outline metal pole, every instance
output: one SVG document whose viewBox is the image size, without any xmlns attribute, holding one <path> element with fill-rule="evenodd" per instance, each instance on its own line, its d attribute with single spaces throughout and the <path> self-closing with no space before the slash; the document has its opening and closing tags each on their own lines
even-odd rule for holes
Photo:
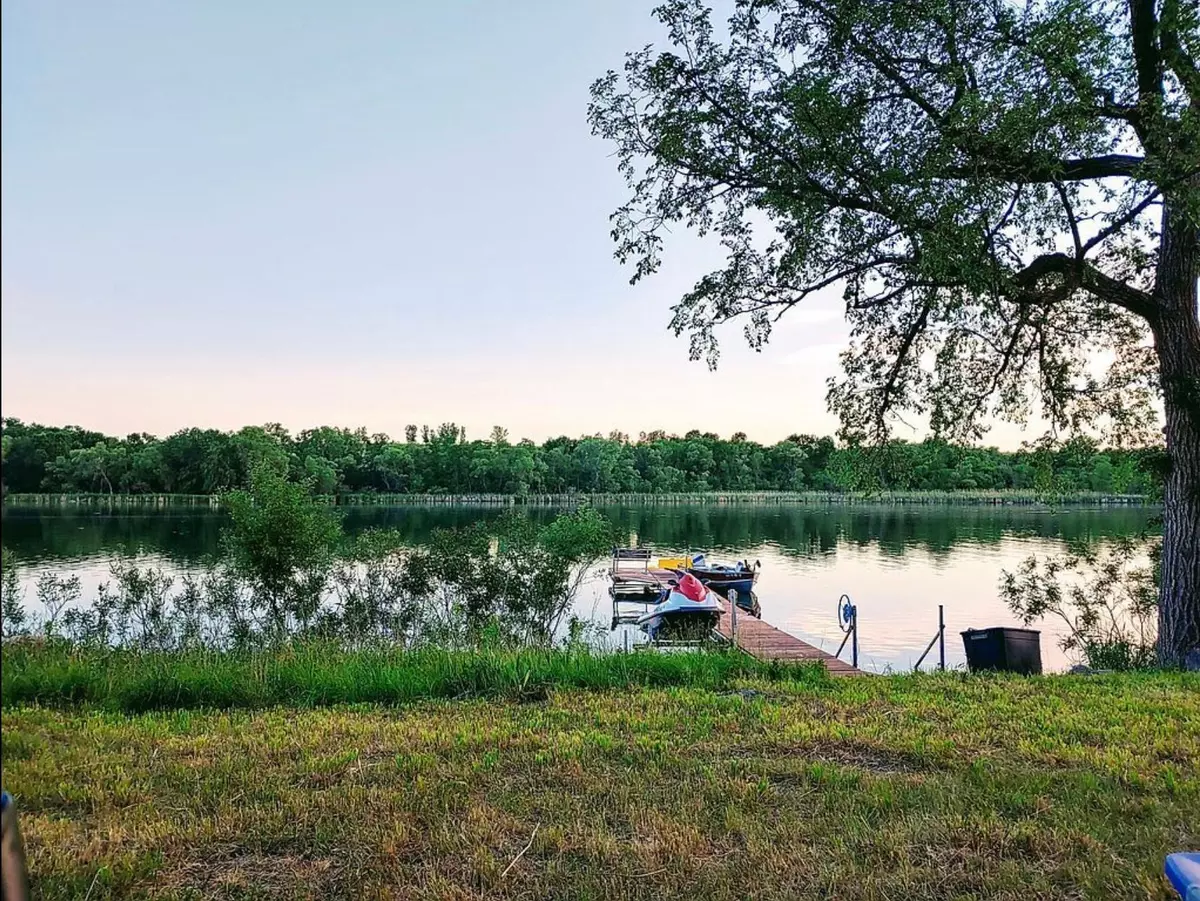
<svg viewBox="0 0 1200 901">
<path fill-rule="evenodd" d="M 858 664 L 858 648 L 857 625 L 857 606 L 853 604 L 851 615 L 852 621 L 851 625 L 852 631 L 852 664 L 857 670 Z"/>
<path fill-rule="evenodd" d="M 729 593 L 729 598 L 731 610 L 731 635 L 734 648 L 738 647 L 737 616 L 737 609 L 738 609 L 736 589 L 731 589 Z"/>
<path fill-rule="evenodd" d="M 945 647 L 944 634 L 945 630 L 944 617 L 944 605 L 939 604 L 939 670 L 945 672 Z"/>
<path fill-rule="evenodd" d="M 846 632 L 841 643 L 839 645 L 838 649 L 835 653 L 834 657 L 840 658 L 840 654 L 844 649 L 846 644 L 850 637 L 850 633 Z"/>
<path fill-rule="evenodd" d="M 928 654 L 932 649 L 934 645 L 938 640 L 939 636 L 936 634 L 930 641 L 927 646 L 914 665 L 914 671 L 919 671 L 921 665 Z"/>
</svg>

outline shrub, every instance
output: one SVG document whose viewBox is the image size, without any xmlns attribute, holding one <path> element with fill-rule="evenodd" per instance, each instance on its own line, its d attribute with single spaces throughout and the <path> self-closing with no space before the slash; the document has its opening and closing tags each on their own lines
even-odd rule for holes
<svg viewBox="0 0 1200 901">
<path fill-rule="evenodd" d="M 1077 548 L 1065 555 L 1040 561 L 1029 557 L 1015 573 L 1003 573 L 1000 589 L 1011 610 L 1027 624 L 1050 615 L 1060 618 L 1068 627 L 1068 634 L 1059 642 L 1063 650 L 1081 657 L 1091 667 L 1103 669 L 1128 669 L 1152 666 L 1156 662 L 1155 646 L 1157 614 L 1159 559 L 1162 539 L 1143 536 L 1139 538 L 1119 538 L 1102 549 L 1093 545 Z"/>
</svg>

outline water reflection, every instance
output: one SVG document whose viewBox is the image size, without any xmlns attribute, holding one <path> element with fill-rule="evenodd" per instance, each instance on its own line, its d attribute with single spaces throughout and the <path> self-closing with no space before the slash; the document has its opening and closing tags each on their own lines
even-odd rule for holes
<svg viewBox="0 0 1200 901">
<path fill-rule="evenodd" d="M 669 552 L 703 549 L 744 557 L 747 548 L 769 544 L 785 556 L 830 556 L 846 545 L 876 549 L 881 555 L 903 557 L 917 547 L 949 562 L 963 544 L 995 544 L 1010 537 L 1055 539 L 1064 542 L 1084 542 L 1109 537 L 1135 535 L 1146 529 L 1154 511 L 1132 508 L 1049 511 L 1024 508 L 937 507 L 923 508 L 696 506 L 603 509 L 631 538 Z M 76 560 L 119 554 L 149 553 L 188 565 L 217 554 L 223 515 L 215 511 L 145 512 L 72 511 L 5 508 L 3 514 L 3 542 L 21 561 Z M 422 543 L 434 529 L 452 527 L 502 515 L 497 508 L 359 507 L 342 512 L 345 529 L 350 535 L 372 527 L 396 529 L 408 543 Z M 552 518 L 555 511 L 532 507 L 529 515 L 541 520 Z"/>
<path fill-rule="evenodd" d="M 1025 508 L 955 507 L 901 508 L 839 507 L 667 506 L 604 509 L 630 539 L 670 554 L 703 549 L 719 559 L 761 559 L 764 568 L 757 590 L 766 621 L 833 651 L 840 639 L 834 616 L 836 597 L 848 592 L 860 606 L 863 658 L 866 666 L 902 668 L 911 665 L 936 629 L 937 604 L 946 604 L 950 664 L 962 663 L 961 629 L 1013 623 L 996 590 L 1001 570 L 1013 567 L 1030 554 L 1058 553 L 1067 545 L 1145 532 L 1155 511 L 1143 509 L 1071 509 L 1054 511 Z M 177 571 L 193 568 L 218 553 L 223 516 L 216 511 L 142 512 L 69 511 L 4 508 L 2 542 L 24 566 L 28 581 L 43 567 L 68 568 L 80 574 L 86 594 L 107 578 L 108 561 L 123 554 L 148 558 Z M 422 543 L 435 528 L 456 526 L 502 514 L 495 508 L 362 508 L 343 510 L 345 528 L 351 535 L 371 526 L 397 529 L 408 543 Z M 599 576 L 586 585 L 577 612 L 607 626 L 611 612 L 606 580 Z M 1054 645 L 1057 625 L 1044 624 L 1043 653 L 1047 669 L 1063 668 L 1068 662 Z M 551 518 L 553 510 L 533 509 L 534 518 Z M 625 636 L 614 634 L 613 642 L 620 647 Z"/>
</svg>

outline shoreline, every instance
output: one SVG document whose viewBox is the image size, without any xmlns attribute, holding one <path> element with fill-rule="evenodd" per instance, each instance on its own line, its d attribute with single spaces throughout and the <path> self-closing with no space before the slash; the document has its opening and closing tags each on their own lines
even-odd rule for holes
<svg viewBox="0 0 1200 901">
<path fill-rule="evenodd" d="M 744 492 L 728 491 L 665 493 L 555 493 L 531 495 L 496 494 L 413 494 L 351 493 L 317 496 L 318 500 L 333 506 L 358 507 L 362 506 L 568 508 L 587 504 L 600 507 L 641 506 L 909 506 L 949 506 L 1098 507 L 1151 508 L 1161 506 L 1161 502 L 1147 495 L 1127 495 L 1092 492 L 1043 493 L 1021 490 L 983 491 L 912 491 L 846 492 Z M 19 493 L 4 496 L 4 508 L 100 507 L 129 508 L 221 507 L 221 495 L 161 494 L 115 494 Z"/>
</svg>

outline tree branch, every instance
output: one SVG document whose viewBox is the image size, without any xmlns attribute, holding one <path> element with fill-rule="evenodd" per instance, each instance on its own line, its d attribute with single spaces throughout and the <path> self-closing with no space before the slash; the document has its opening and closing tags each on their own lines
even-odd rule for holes
<svg viewBox="0 0 1200 901">
<path fill-rule="evenodd" d="M 859 263 L 853 264 L 837 270 L 822 278 L 799 289 L 798 295 L 784 302 L 772 302 L 763 305 L 778 305 L 782 307 L 775 317 L 776 321 L 793 307 L 812 294 L 854 275 L 858 275 L 888 266 L 901 266 L 915 262 L 914 258 L 910 256 L 886 255 Z"/>
<path fill-rule="evenodd" d="M 1028 319 L 1028 310 L 1024 307 L 1018 307 L 1018 321 L 1014 324 L 1012 334 L 1006 346 L 1002 352 L 1000 362 L 996 367 L 989 386 L 975 396 L 973 406 L 966 419 L 972 420 L 979 415 L 987 401 L 998 389 L 1003 378 L 1012 363 L 1014 355 Z M 985 338 L 988 343 L 993 345 L 993 349 L 999 350 L 990 340 Z"/>
<path fill-rule="evenodd" d="M 847 25 L 820 2 L 805 2 L 800 4 L 826 19 L 830 27 L 845 30 L 849 44 L 906 98 L 926 114 L 942 132 L 970 156 L 979 158 L 951 173 L 975 178 L 981 174 L 1031 183 L 1048 183 L 1056 181 L 1077 181 L 1108 177 L 1130 176 L 1143 161 L 1142 157 L 1123 154 L 1109 154 L 1095 157 L 1052 161 L 1038 160 L 1032 155 L 1006 162 L 987 159 L 987 136 L 955 135 L 945 113 L 924 96 L 900 70 L 897 60 L 874 43 L 858 39 Z M 947 38 L 947 50 L 953 68 L 962 69 L 953 32 L 954 24 L 943 25 Z M 1104 110 L 1106 115 L 1129 120 L 1132 112 L 1105 103 Z M 964 89 L 960 70 L 955 78 L 956 90 L 951 109 L 959 102 Z M 1153 9 L 1154 0 L 1133 0 L 1149 5 L 1151 44 L 1156 26 Z M 1163 90 L 1157 60 L 1154 65 L 1158 97 Z"/>
<path fill-rule="evenodd" d="M 816 179 L 806 167 L 802 165 L 773 141 L 748 124 L 700 84 L 694 70 L 689 69 L 684 74 L 686 80 L 702 99 L 723 115 L 747 138 L 763 147 L 773 156 L 789 168 L 812 191 L 823 198 L 832 206 L 858 210 L 888 216 L 889 212 L 870 200 L 859 196 L 840 194 Z"/>
<path fill-rule="evenodd" d="M 1068 193 L 1061 182 L 1056 181 L 1054 185 L 1060 197 L 1068 224 L 1071 232 L 1077 260 L 1082 260 L 1084 256 L 1083 246 L 1079 231 L 1077 222 Z"/>
<path fill-rule="evenodd" d="M 1155 0 L 1129 0 L 1132 46 L 1137 78 L 1139 115 L 1135 126 L 1144 145 L 1153 144 L 1154 125 L 1160 119 L 1163 91 L 1161 61 L 1157 44 L 1157 31 L 1158 25 L 1155 12 Z"/>
<path fill-rule="evenodd" d="M 1115 220 L 1087 241 L 1083 248 L 1084 254 L 1131 223 L 1160 196 L 1160 191 L 1156 188 L 1146 197 L 1123 215 Z"/>
<path fill-rule="evenodd" d="M 1125 309 L 1151 322 L 1157 319 L 1160 308 L 1153 296 L 1108 276 L 1086 262 L 1061 253 L 1040 255 L 1014 277 L 1020 290 L 1012 299 L 1019 303 L 1042 304 L 1062 299 L 1077 289 L 1084 290 L 1098 299 Z M 1037 290 L 1038 284 L 1044 276 L 1056 274 L 1064 278 L 1066 284 L 1048 294 Z"/>
<path fill-rule="evenodd" d="M 1179 4 L 1178 0 L 1164 0 L 1160 25 L 1160 46 L 1163 59 L 1169 66 L 1187 93 L 1193 106 L 1200 106 L 1200 67 L 1188 54 L 1180 41 L 1178 32 Z"/>
<path fill-rule="evenodd" d="M 890 409 L 897 379 L 916 339 L 927 327 L 929 314 L 931 310 L 931 303 L 927 300 L 923 305 L 920 313 L 906 332 L 889 373 L 881 391 L 879 406 L 876 416 L 877 425 L 882 428 L 884 418 Z"/>
<path fill-rule="evenodd" d="M 1131 177 L 1145 160 L 1141 156 L 1125 154 L 1109 154 L 1092 157 L 1057 160 L 1040 160 L 1032 154 L 1006 160 L 988 159 L 981 155 L 987 152 L 979 146 L 967 150 L 968 154 L 980 154 L 965 165 L 948 168 L 941 173 L 944 177 L 972 179 L 982 175 L 1026 184 L 1080 181 L 1111 177 Z"/>
</svg>

